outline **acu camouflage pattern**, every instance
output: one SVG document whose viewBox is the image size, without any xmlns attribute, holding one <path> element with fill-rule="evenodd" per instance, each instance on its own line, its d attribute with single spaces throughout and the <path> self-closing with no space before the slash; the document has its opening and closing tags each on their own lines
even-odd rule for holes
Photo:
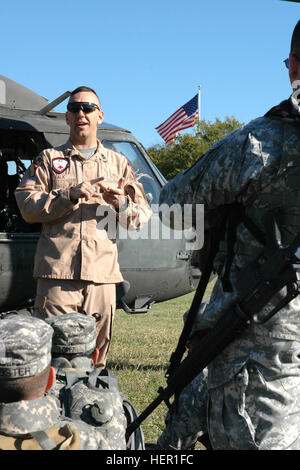
<svg viewBox="0 0 300 470">
<path fill-rule="evenodd" d="M 51 362 L 51 342 L 53 331 L 45 322 L 39 319 L 20 314 L 21 315 L 10 315 L 0 321 L 0 380 L 29 377 L 37 375 L 43 371 Z"/>
<path fill-rule="evenodd" d="M 96 344 L 95 318 L 79 313 L 69 313 L 44 320 L 51 325 L 54 331 L 52 346 L 52 352 L 61 356 L 53 359 L 52 364 L 57 368 L 57 379 L 55 387 L 49 393 L 54 396 L 62 410 L 62 414 L 74 420 L 79 420 L 89 425 L 97 426 L 106 440 L 114 450 L 126 450 L 126 444 L 125 433 L 127 424 L 121 395 L 119 391 L 116 376 L 108 375 L 95 368 L 92 359 L 83 355 L 94 351 Z M 75 357 L 67 358 L 71 354 L 79 354 Z M 97 378 L 98 373 L 105 374 Z M 95 377 L 93 383 L 91 377 Z"/>
<path fill-rule="evenodd" d="M 127 423 L 124 411 L 122 398 L 117 386 L 113 387 L 105 388 L 99 385 L 99 383 L 94 386 L 89 383 L 88 378 L 88 373 L 81 369 L 75 368 L 66 368 L 57 371 L 57 380 L 55 388 L 51 389 L 50 394 L 54 396 L 62 411 L 62 415 L 98 428 L 101 433 L 112 449 L 117 450 L 126 450 L 126 443 L 125 434 Z M 68 387 L 68 374 L 79 379 L 72 385 Z M 101 380 L 101 376 L 98 380 Z"/>
<path fill-rule="evenodd" d="M 208 387 L 209 399 L 208 408 L 209 412 L 208 429 L 211 443 L 214 449 L 227 450 L 300 450 L 300 409 L 299 396 L 300 380 L 299 376 L 300 366 L 300 342 L 285 339 L 269 338 L 250 331 L 241 335 L 219 355 L 209 369 L 209 383 Z M 228 372 L 228 361 L 233 366 L 227 381 L 220 373 L 220 368 L 225 367 Z"/>
<path fill-rule="evenodd" d="M 49 396 L 47 397 L 13 403 L 0 403 L 0 433 L 6 435 L 20 437 L 24 438 L 33 432 L 40 431 L 45 431 L 53 426 L 63 427 L 67 424 L 76 428 L 79 434 L 81 450 L 113 450 L 114 448 L 107 442 L 99 428 L 93 427 L 81 422 L 76 422 L 70 419 L 61 417 L 54 397 Z"/>
<path fill-rule="evenodd" d="M 200 437 L 207 432 L 207 388 L 206 381 L 207 371 L 206 369 L 191 381 L 183 390 L 179 396 L 178 401 L 173 403 L 165 418 L 165 429 L 158 439 L 157 443 L 160 448 L 166 450 L 186 450 L 193 449 L 195 444 Z"/>
<path fill-rule="evenodd" d="M 51 345 L 53 330 L 45 321 L 26 315 L 19 315 L 10 315 L 0 321 L 0 380 L 15 379 L 34 376 L 40 373 L 51 363 Z M 54 397 L 48 397 L 21 401 L 14 403 L 0 403 L 0 433 L 8 436 L 25 437 L 30 433 L 38 431 L 45 431 L 53 426 L 62 427 L 66 424 L 75 426 L 74 422 L 69 419 L 62 419 Z M 92 450 L 112 449 L 103 437 L 101 430 L 92 427 L 79 422 L 76 426 L 79 433 L 81 449 Z"/>
<path fill-rule="evenodd" d="M 264 325 L 253 324 L 218 356 L 209 366 L 207 384 L 209 393 L 208 416 L 208 428 L 213 449 L 300 449 L 300 398 L 300 302 L 299 295 Z M 162 189 L 160 203 L 175 204 L 204 204 L 207 211 L 223 205 L 238 202 L 244 206 L 248 217 L 266 233 L 262 217 L 272 209 L 280 207 L 279 224 L 283 246 L 288 245 L 300 230 L 300 129 L 295 125 L 291 125 L 282 120 L 274 120 L 269 117 L 260 117 L 234 132 L 215 145 L 190 169 L 178 175 Z M 216 282 L 210 301 L 199 313 L 194 326 L 194 331 L 212 327 L 225 311 L 236 299 L 235 282 L 241 270 L 252 260 L 261 254 L 263 248 L 242 224 L 238 226 L 230 275 L 233 292 L 224 292 L 220 280 Z M 290 99 L 291 115 L 300 116 L 299 90 Z M 268 303 L 268 309 L 273 308 L 285 294 L 285 288 Z"/>
<path fill-rule="evenodd" d="M 48 318 L 44 320 L 53 328 L 52 353 L 55 354 L 85 354 L 88 352 L 93 352 L 96 346 L 96 337 L 95 328 L 96 322 L 94 317 L 82 314 L 74 313 L 66 314 Z"/>
</svg>

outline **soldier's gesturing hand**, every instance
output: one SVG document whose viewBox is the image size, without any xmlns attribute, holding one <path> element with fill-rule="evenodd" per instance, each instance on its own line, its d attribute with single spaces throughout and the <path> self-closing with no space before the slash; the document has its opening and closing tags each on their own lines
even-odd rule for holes
<svg viewBox="0 0 300 470">
<path fill-rule="evenodd" d="M 124 188 L 124 178 L 120 178 L 117 184 L 113 184 L 112 182 L 98 182 L 98 185 L 103 192 L 102 194 L 103 198 L 107 204 L 113 205 L 117 210 L 127 202 L 126 194 Z"/>
<path fill-rule="evenodd" d="M 100 178 L 93 179 L 89 181 L 83 182 L 74 187 L 70 187 L 70 199 L 75 202 L 76 201 L 81 198 L 88 200 L 92 197 L 98 197 L 99 193 L 95 190 L 95 186 L 94 185 L 98 183 L 104 179 L 103 177 L 98 177 Z"/>
</svg>

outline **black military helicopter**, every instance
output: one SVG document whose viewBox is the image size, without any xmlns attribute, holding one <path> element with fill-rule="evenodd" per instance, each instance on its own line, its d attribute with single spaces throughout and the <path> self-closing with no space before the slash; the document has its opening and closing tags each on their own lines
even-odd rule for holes
<svg viewBox="0 0 300 470">
<path fill-rule="evenodd" d="M 33 300 L 35 293 L 35 282 L 32 276 L 35 249 L 41 226 L 28 224 L 21 218 L 14 196 L 14 191 L 26 169 L 42 149 L 63 144 L 68 139 L 69 129 L 65 121 L 64 113 L 55 112 L 55 108 L 69 96 L 70 92 L 66 92 L 50 103 L 44 98 L 25 87 L 0 74 L 0 312 L 22 308 Z M 186 250 L 186 239 L 174 237 L 167 239 L 157 235 L 161 224 L 155 203 L 158 207 L 159 192 L 166 181 L 149 157 L 145 149 L 130 131 L 118 127 L 104 122 L 98 129 L 98 137 L 104 146 L 124 154 L 131 163 L 143 186 L 148 200 L 152 204 L 153 214 L 147 226 L 149 237 L 145 238 L 129 239 L 117 239 L 120 266 L 125 282 L 117 286 L 118 306 L 128 313 L 143 313 L 148 311 L 154 302 L 159 302 L 185 294 L 195 289 L 201 274 L 197 268 L 195 252 Z M 151 233 L 155 225 L 156 234 Z"/>
</svg>

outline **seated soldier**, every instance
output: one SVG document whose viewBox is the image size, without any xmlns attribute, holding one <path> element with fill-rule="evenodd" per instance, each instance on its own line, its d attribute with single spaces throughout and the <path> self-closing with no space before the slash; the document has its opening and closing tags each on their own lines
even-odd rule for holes
<svg viewBox="0 0 300 470">
<path fill-rule="evenodd" d="M 0 320 L 0 450 L 35 450 L 112 450 L 103 436 L 102 430 L 88 425 L 82 422 L 75 422 L 71 419 L 61 417 L 60 412 L 55 400 L 51 395 L 45 396 L 45 392 L 50 389 L 55 380 L 55 371 L 51 364 L 51 343 L 53 332 L 52 328 L 44 321 L 30 316 L 11 314 Z"/>
<path fill-rule="evenodd" d="M 96 326 L 94 317 L 78 313 L 71 313 L 49 318 L 45 320 L 54 329 L 52 348 L 52 364 L 57 370 L 56 375 L 57 379 L 56 386 L 48 392 L 54 394 L 58 400 L 62 410 L 62 414 L 73 419 L 79 419 L 94 426 L 100 426 L 101 430 L 108 442 L 112 444 L 114 449 L 125 450 L 125 449 L 138 450 L 143 450 L 143 437 L 140 429 L 126 444 L 125 434 L 128 421 L 135 419 L 134 410 L 131 404 L 119 391 L 117 377 L 111 374 L 105 369 L 96 368 L 98 350 L 96 346 Z"/>
</svg>

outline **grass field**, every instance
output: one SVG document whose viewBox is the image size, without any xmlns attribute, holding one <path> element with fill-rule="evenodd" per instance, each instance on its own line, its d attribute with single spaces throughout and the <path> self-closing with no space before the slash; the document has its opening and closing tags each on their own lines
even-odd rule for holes
<svg viewBox="0 0 300 470">
<path fill-rule="evenodd" d="M 128 315 L 121 310 L 117 310 L 114 323 L 112 343 L 109 352 L 107 366 L 111 372 L 117 374 L 119 381 L 119 388 L 132 402 L 137 412 L 141 412 L 156 398 L 159 387 L 166 387 L 165 373 L 168 367 L 170 355 L 175 350 L 179 336 L 183 327 L 183 314 L 190 306 L 195 293 L 191 293 L 184 296 L 154 305 L 149 313 L 145 314 Z M 143 423 L 142 427 L 146 444 L 155 444 L 164 427 L 164 419 L 167 409 L 166 403 L 161 403 Z M 206 298 L 211 291 L 212 283 L 209 284 L 206 294 Z"/>
</svg>

